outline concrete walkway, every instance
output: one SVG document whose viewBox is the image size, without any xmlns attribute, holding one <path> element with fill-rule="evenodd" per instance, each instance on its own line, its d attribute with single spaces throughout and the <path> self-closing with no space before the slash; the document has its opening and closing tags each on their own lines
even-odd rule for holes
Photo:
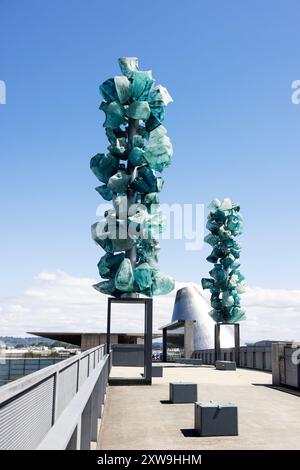
<svg viewBox="0 0 300 470">
<path fill-rule="evenodd" d="M 300 397 L 271 387 L 271 374 L 254 370 L 240 369 L 236 371 L 217 371 L 212 367 L 205 366 L 201 367 L 184 367 L 164 368 L 164 378 L 153 378 L 153 386 L 109 386 L 108 393 L 98 444 L 98 449 L 190 449 L 300 449 Z M 198 383 L 198 400 L 232 401 L 239 406 L 239 436 L 229 437 L 198 437 L 193 434 L 194 420 L 194 404 L 169 404 L 169 381 L 189 381 Z M 117 376 L 130 376 L 137 375 L 137 369 L 129 368 L 113 368 L 112 373 Z"/>
</svg>

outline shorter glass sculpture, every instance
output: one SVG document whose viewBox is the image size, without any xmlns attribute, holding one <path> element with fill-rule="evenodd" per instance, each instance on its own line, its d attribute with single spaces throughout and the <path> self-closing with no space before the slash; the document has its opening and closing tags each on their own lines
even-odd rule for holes
<svg viewBox="0 0 300 470">
<path fill-rule="evenodd" d="M 213 247 L 211 254 L 205 259 L 214 264 L 213 270 L 209 271 L 211 278 L 202 278 L 201 282 L 203 289 L 209 289 L 211 293 L 211 303 L 212 309 L 209 313 L 212 318 L 218 323 L 234 323 L 245 319 L 245 311 L 241 309 L 240 302 L 240 294 L 245 291 L 244 277 L 239 270 L 240 264 L 239 260 L 241 247 L 234 238 L 243 232 L 243 219 L 240 213 L 240 205 L 231 202 L 230 198 L 225 198 L 222 203 L 219 199 L 214 199 L 209 206 L 209 213 L 206 227 L 211 233 L 203 239 Z"/>
</svg>

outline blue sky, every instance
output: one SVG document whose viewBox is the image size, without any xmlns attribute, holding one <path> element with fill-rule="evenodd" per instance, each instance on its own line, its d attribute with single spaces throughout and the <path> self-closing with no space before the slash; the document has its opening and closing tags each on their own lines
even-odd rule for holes
<svg viewBox="0 0 300 470">
<path fill-rule="evenodd" d="M 165 184 L 161 197 L 161 202 L 203 203 L 206 207 L 212 198 L 228 196 L 240 203 L 245 221 L 245 232 L 242 238 L 242 270 L 249 285 L 267 288 L 298 289 L 299 281 L 299 138 L 300 107 L 291 103 L 291 82 L 300 78 L 300 60 L 298 50 L 300 37 L 299 20 L 300 6 L 298 1 L 190 1 L 179 2 L 154 0 L 147 4 L 133 0 L 112 2 L 68 0 L 60 1 L 22 0 L 0 0 L 0 77 L 7 85 L 7 105 L 0 105 L 1 207 L 1 295 L 14 295 L 29 286 L 38 272 L 60 269 L 74 276 L 97 277 L 97 261 L 101 254 L 90 238 L 90 226 L 96 219 L 95 211 L 100 200 L 94 188 L 98 183 L 89 168 L 89 157 L 105 150 L 107 145 L 102 125 L 104 116 L 98 109 L 100 102 L 98 87 L 103 80 L 119 73 L 117 58 L 124 55 L 139 56 L 141 69 L 152 69 L 157 81 L 167 87 L 175 101 L 167 109 L 165 124 L 174 147 L 173 165 L 164 172 Z M 183 241 L 162 241 L 160 261 L 162 270 L 174 276 L 177 281 L 199 281 L 211 267 L 205 260 L 209 248 L 196 252 L 186 252 Z"/>
</svg>

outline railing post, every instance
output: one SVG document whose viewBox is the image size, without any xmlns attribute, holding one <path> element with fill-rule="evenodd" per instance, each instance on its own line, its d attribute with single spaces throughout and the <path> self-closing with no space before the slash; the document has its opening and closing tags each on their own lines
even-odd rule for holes
<svg viewBox="0 0 300 470">
<path fill-rule="evenodd" d="M 92 401 L 91 422 L 91 440 L 93 441 L 97 441 L 98 427 L 98 423 L 99 411 L 101 414 L 101 405 L 102 407 L 100 393 L 101 395 L 101 382 L 100 384 L 101 372 L 100 375 L 94 388 L 92 395 Z"/>
<path fill-rule="evenodd" d="M 87 373 L 87 377 L 89 377 L 90 373 L 90 360 L 91 354 L 88 354 L 87 358 L 88 362 Z"/>
<path fill-rule="evenodd" d="M 52 426 L 53 426 L 57 418 L 58 410 L 58 406 L 59 380 L 59 371 L 57 371 L 54 375 L 54 385 L 53 392 L 52 411 Z"/>
<path fill-rule="evenodd" d="M 163 347 L 162 358 L 162 362 L 167 362 L 167 328 L 163 328 Z"/>
<path fill-rule="evenodd" d="M 76 387 L 76 393 L 78 392 L 80 385 L 80 358 L 78 358 L 77 365 L 77 370 Z"/>
<path fill-rule="evenodd" d="M 67 450 L 76 450 L 80 449 L 78 447 L 79 442 L 78 439 L 78 426 L 76 426 L 76 427 L 67 446 L 66 449 Z"/>
<path fill-rule="evenodd" d="M 92 413 L 92 396 L 91 396 L 88 401 L 83 411 L 81 418 L 81 426 L 80 449 L 83 450 L 90 450 L 91 438 Z"/>
</svg>

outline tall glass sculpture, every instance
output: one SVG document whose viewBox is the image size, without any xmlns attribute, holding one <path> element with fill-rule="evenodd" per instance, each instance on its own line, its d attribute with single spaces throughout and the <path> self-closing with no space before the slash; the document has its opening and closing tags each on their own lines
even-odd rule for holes
<svg viewBox="0 0 300 470">
<path fill-rule="evenodd" d="M 104 213 L 104 219 L 92 225 L 92 237 L 106 252 L 98 264 L 99 274 L 105 280 L 93 286 L 102 293 L 119 297 L 129 296 L 133 297 L 140 293 L 149 296 L 169 293 L 174 287 L 174 280 L 160 271 L 158 265 L 158 255 L 159 249 L 158 236 L 163 230 L 165 223 L 159 204 L 159 193 L 163 186 L 163 178 L 157 175 L 170 165 L 172 154 L 172 144 L 162 123 L 164 118 L 164 107 L 173 101 L 165 87 L 155 84 L 151 71 L 140 71 L 137 57 L 121 57 L 118 62 L 123 75 L 108 79 L 100 85 L 100 91 L 104 100 L 99 107 L 105 114 L 104 129 L 109 142 L 107 155 L 98 153 L 91 159 L 90 168 L 102 184 L 95 189 L 106 201 L 112 201 L 112 207 Z"/>
<path fill-rule="evenodd" d="M 240 265 L 240 254 L 241 246 L 234 238 L 243 232 L 243 219 L 239 212 L 241 207 L 237 204 L 232 203 L 230 199 L 225 198 L 222 203 L 219 199 L 214 199 L 209 206 L 210 210 L 206 227 L 211 233 L 203 239 L 213 247 L 211 254 L 205 259 L 214 264 L 214 268 L 209 272 L 211 278 L 203 278 L 201 281 L 203 289 L 209 289 L 211 293 L 211 307 L 210 316 L 218 323 L 235 323 L 241 320 L 245 319 L 245 312 L 241 309 L 240 302 L 240 294 L 245 291 L 244 278 L 239 269 Z"/>
</svg>

